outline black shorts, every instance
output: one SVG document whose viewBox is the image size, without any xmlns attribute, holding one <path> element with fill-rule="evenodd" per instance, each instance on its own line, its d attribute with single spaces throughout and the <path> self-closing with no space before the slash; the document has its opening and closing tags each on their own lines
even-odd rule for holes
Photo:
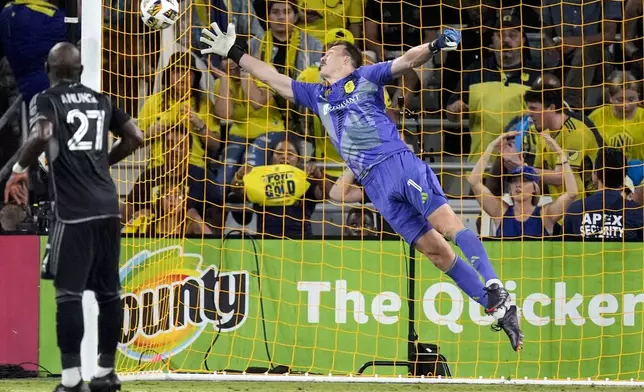
<svg viewBox="0 0 644 392">
<path fill-rule="evenodd" d="M 119 263 L 121 226 L 119 218 L 103 218 L 75 224 L 68 224 L 58 221 L 54 222 L 50 231 L 49 244 L 49 253 L 45 267 L 53 277 L 55 289 L 78 293 L 88 290 L 103 294 L 120 294 Z"/>
</svg>

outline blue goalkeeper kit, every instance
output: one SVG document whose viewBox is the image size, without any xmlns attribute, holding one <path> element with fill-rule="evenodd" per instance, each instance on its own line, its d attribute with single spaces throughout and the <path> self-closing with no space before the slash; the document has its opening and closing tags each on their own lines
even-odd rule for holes
<svg viewBox="0 0 644 392">
<path fill-rule="evenodd" d="M 394 79 L 391 71 L 392 61 L 362 67 L 330 86 L 292 81 L 292 87 L 296 104 L 305 106 L 318 115 L 335 147 L 364 188 L 370 199 L 390 225 L 410 244 L 414 244 L 419 237 L 431 229 L 427 217 L 447 201 L 436 176 L 426 164 L 412 153 L 401 139 L 396 124 L 386 115 L 382 92 L 384 85 Z"/>
<path fill-rule="evenodd" d="M 386 115 L 382 89 L 393 79 L 392 68 L 393 61 L 358 68 L 349 75 L 329 86 L 293 81 L 291 85 L 295 104 L 307 107 L 319 117 L 330 139 L 384 219 L 412 246 L 425 234 L 433 229 L 427 219 L 448 202 L 436 176 L 429 166 L 412 152 L 401 139 L 397 127 Z M 452 241 L 460 248 L 468 262 L 455 253 L 452 263 L 444 272 L 469 296 L 485 307 L 487 314 L 497 314 L 497 330 L 503 329 L 508 335 L 514 350 L 521 349 L 522 335 L 518 323 L 516 306 L 510 306 L 508 294 L 503 288 L 478 237 L 470 230 L 463 227 L 456 233 L 450 233 Z M 460 32 L 447 30 L 429 47 L 432 51 L 460 42 Z M 497 312 L 500 308 L 507 309 L 503 313 Z"/>
</svg>

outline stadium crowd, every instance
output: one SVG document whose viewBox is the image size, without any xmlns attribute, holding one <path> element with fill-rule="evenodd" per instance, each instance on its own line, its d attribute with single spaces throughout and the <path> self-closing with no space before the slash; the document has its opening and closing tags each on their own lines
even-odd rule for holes
<svg viewBox="0 0 644 392">
<path fill-rule="evenodd" d="M 124 232 L 134 235 L 219 235 L 235 228 L 274 238 L 302 238 L 342 228 L 345 236 L 379 238 L 391 232 L 350 174 L 344 172 L 342 162 L 317 117 L 281 98 L 226 58 L 199 56 L 198 32 L 213 21 L 224 27 L 231 20 L 250 54 L 272 64 L 280 72 L 300 81 L 320 82 L 318 65 L 328 43 L 346 39 L 362 50 L 364 64 L 392 59 L 411 47 L 433 40 L 444 27 L 458 27 L 464 36 L 460 50 L 436 57 L 386 90 L 382 98 L 410 148 L 437 167 L 446 162 L 457 163 L 458 171 L 440 176 L 445 190 L 457 205 L 470 198 L 481 204 L 476 225 L 480 234 L 508 238 L 538 238 L 559 236 L 643 241 L 644 115 L 642 96 L 644 32 L 642 1 L 475 0 L 347 0 L 340 2 L 321 0 L 182 0 L 173 54 L 162 55 L 162 33 L 145 27 L 138 16 L 138 1 L 105 1 L 104 28 L 103 90 L 136 119 L 146 138 L 146 150 L 136 169 L 118 169 L 113 173 L 123 192 L 121 211 Z M 54 43 L 68 39 L 64 9 L 54 0 L 16 0 L 6 3 L 0 15 L 0 110 L 6 111 L 19 94 L 25 102 L 48 85 L 43 61 Z M 13 119 L 0 128 L 0 163 L 6 164 L 18 148 L 22 136 L 20 121 Z M 0 212 L 3 231 L 25 230 L 24 222 L 34 220 L 35 212 L 7 204 Z M 41 207 L 46 201 L 46 166 L 32 172 L 32 205 Z M 335 222 L 322 207 L 346 205 Z M 314 231 L 315 224 L 330 228 Z"/>
</svg>

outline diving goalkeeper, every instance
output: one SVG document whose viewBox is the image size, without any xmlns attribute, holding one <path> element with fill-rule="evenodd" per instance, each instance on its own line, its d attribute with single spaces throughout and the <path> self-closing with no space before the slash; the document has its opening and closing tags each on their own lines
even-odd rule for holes
<svg viewBox="0 0 644 392">
<path fill-rule="evenodd" d="M 320 63 L 320 74 L 326 84 L 303 83 L 295 81 L 259 60 L 245 53 L 245 49 L 236 43 L 235 25 L 230 24 L 224 34 L 215 22 L 211 30 L 203 29 L 200 40 L 206 47 L 200 53 L 225 56 L 241 66 L 246 71 L 272 88 L 281 96 L 312 111 L 319 117 L 334 145 L 346 162 L 353 175 L 363 186 L 371 201 L 396 232 L 431 260 L 433 264 L 450 277 L 468 295 L 484 307 L 486 313 L 494 317 L 493 330 L 505 330 L 515 351 L 521 350 L 523 336 L 519 324 L 517 309 L 492 267 L 482 244 L 476 235 L 465 227 L 450 207 L 436 176 L 429 166 L 411 152 L 400 138 L 396 125 L 386 115 L 382 89 L 386 84 L 406 71 L 426 63 L 436 52 L 456 50 L 462 37 L 457 30 L 447 29 L 433 42 L 414 47 L 395 60 L 362 67 L 362 55 L 356 47 L 346 41 L 330 44 Z M 472 265 L 460 258 L 444 238 L 449 238 L 461 249 Z"/>
</svg>

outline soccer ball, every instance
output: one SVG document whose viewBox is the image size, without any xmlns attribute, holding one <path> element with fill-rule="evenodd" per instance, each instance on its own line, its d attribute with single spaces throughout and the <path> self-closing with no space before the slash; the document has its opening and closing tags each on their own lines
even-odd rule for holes
<svg viewBox="0 0 644 392">
<path fill-rule="evenodd" d="M 179 17 L 179 8 L 177 0 L 142 0 L 140 5 L 142 20 L 148 26 L 154 29 L 164 29 L 173 25 Z"/>
</svg>

